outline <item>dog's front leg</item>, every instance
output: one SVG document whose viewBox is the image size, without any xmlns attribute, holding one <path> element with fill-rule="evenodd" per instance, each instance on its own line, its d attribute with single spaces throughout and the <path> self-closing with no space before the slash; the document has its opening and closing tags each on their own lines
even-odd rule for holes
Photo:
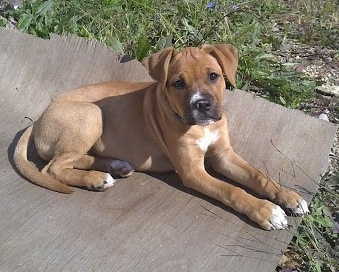
<svg viewBox="0 0 339 272">
<path fill-rule="evenodd" d="M 209 158 L 209 162 L 215 171 L 227 177 L 228 178 L 245 186 L 262 196 L 269 199 L 288 210 L 296 214 L 304 214 L 309 212 L 306 201 L 296 193 L 283 187 L 275 181 L 252 166 L 234 152 L 232 148 L 228 147 L 229 148 L 221 149 L 223 151 L 214 155 Z"/>
<path fill-rule="evenodd" d="M 176 169 L 183 183 L 186 187 L 191 188 L 203 194 L 215 199 L 232 208 L 238 212 L 247 215 L 252 220 L 258 224 L 263 228 L 267 230 L 276 229 L 283 229 L 287 227 L 287 221 L 285 212 L 278 206 L 269 201 L 265 200 L 259 199 L 249 194 L 244 190 L 213 177 L 207 173 L 204 167 L 204 158 L 197 159 L 197 156 L 192 162 L 192 157 L 185 158 L 181 156 L 181 161 L 187 163 L 177 163 Z"/>
</svg>

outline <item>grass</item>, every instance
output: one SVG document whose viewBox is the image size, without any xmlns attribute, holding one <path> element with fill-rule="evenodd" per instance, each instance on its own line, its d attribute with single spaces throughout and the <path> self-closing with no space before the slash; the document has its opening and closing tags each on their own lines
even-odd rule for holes
<svg viewBox="0 0 339 272">
<path fill-rule="evenodd" d="M 295 69 L 295 62 L 279 62 L 279 52 L 285 45 L 294 44 L 305 46 L 320 46 L 339 50 L 339 10 L 337 0 L 270 0 L 262 1 L 258 0 L 233 2 L 228 0 L 211 2 L 199 0 L 166 1 L 162 0 L 133 0 L 129 1 L 117 0 L 49 0 L 36 0 L 26 1 L 16 10 L 6 1 L 0 0 L 0 27 L 14 22 L 16 29 L 47 39 L 52 33 L 63 34 L 69 33 L 103 42 L 116 51 L 134 56 L 140 60 L 149 54 L 170 46 L 180 49 L 185 46 L 198 46 L 204 43 L 231 43 L 238 47 L 240 59 L 237 77 L 238 88 L 248 91 L 253 91 L 270 100 L 291 108 L 298 108 L 300 103 L 313 98 L 315 94 L 315 87 L 320 83 L 306 77 Z M 324 179 L 312 203 L 312 213 L 304 217 L 296 235 L 285 254 L 290 262 L 284 268 L 295 268 L 300 271 L 335 271 L 339 266 L 338 234 L 333 231 L 334 223 L 330 219 L 332 213 L 338 214 L 339 199 L 337 187 L 329 185 Z M 338 183 L 338 174 L 334 179 Z"/>
<path fill-rule="evenodd" d="M 13 16 L 19 30 L 47 39 L 51 33 L 63 34 L 69 33 L 103 42 L 116 51 L 134 56 L 140 60 L 149 54 L 160 50 L 165 47 L 170 46 L 181 48 L 188 45 L 197 46 L 203 43 L 231 43 L 237 46 L 240 52 L 240 61 L 238 77 L 238 88 L 245 90 L 263 90 L 266 97 L 274 102 L 282 104 L 288 107 L 297 108 L 302 100 L 313 97 L 316 82 L 305 79 L 303 75 L 295 71 L 293 65 L 281 64 L 271 50 L 279 47 L 283 40 L 278 38 L 276 34 L 271 32 L 273 24 L 272 18 L 273 11 L 282 12 L 283 8 L 279 2 L 271 1 L 263 3 L 248 2 L 240 3 L 236 5 L 229 1 L 221 1 L 213 8 L 207 8 L 207 1 L 169 1 L 141 0 L 135 1 L 109 0 L 95 1 L 91 0 L 79 1 L 75 0 L 71 1 L 54 0 L 54 1 L 33 0 L 24 2 L 23 6 L 15 10 L 6 11 L 3 17 L 3 26 L 7 14 Z"/>
<path fill-rule="evenodd" d="M 333 178 L 331 187 L 323 181 L 311 204 L 311 213 L 303 218 L 302 222 L 298 228 L 297 235 L 294 237 L 285 254 L 287 262 L 284 266 L 295 268 L 299 268 L 298 271 L 334 272 L 338 271 L 339 265 L 339 238 L 338 234 L 339 230 L 339 226 L 334 227 L 333 218 L 334 214 L 338 215 L 339 194 L 338 193 L 339 176 L 338 172 Z"/>
</svg>

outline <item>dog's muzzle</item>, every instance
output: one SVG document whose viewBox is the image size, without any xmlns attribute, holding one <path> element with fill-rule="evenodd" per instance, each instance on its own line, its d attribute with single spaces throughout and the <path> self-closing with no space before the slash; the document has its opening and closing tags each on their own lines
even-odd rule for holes
<svg viewBox="0 0 339 272">
<path fill-rule="evenodd" d="M 207 94 L 203 95 L 199 93 L 193 95 L 190 100 L 186 114 L 186 118 L 187 124 L 192 125 L 200 125 L 205 126 L 215 122 L 221 119 L 223 111 L 222 110 L 222 105 L 219 105 L 215 99 L 210 95 Z"/>
</svg>

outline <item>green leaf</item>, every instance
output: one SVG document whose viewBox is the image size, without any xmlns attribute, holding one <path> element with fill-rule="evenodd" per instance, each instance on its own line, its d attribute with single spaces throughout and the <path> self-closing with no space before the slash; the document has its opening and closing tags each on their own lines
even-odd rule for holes
<svg viewBox="0 0 339 272">
<path fill-rule="evenodd" d="M 2 27 L 6 26 L 7 22 L 7 19 L 1 16 L 0 17 L 0 26 Z"/>
<path fill-rule="evenodd" d="M 43 2 L 37 9 L 36 12 L 37 14 L 45 16 L 52 8 L 53 6 L 53 1 L 45 1 L 47 2 Z"/>
<path fill-rule="evenodd" d="M 156 48 L 159 50 L 161 50 L 167 47 L 173 46 L 172 39 L 173 41 L 173 36 L 171 35 L 167 35 L 169 36 L 163 37 L 160 39 L 159 40 L 156 44 Z"/>
<path fill-rule="evenodd" d="M 279 98 L 279 99 L 282 104 L 282 105 L 286 105 L 287 104 L 285 100 L 281 95 Z"/>
<path fill-rule="evenodd" d="M 135 56 L 139 61 L 146 57 L 151 47 L 151 46 L 146 37 L 144 35 L 139 41 L 137 45 L 137 47 L 135 51 Z"/>
<path fill-rule="evenodd" d="M 35 35 L 42 38 L 48 38 L 49 36 L 49 31 L 45 28 L 40 28 L 42 29 L 36 28 L 33 30 L 35 31 Z"/>
<path fill-rule="evenodd" d="M 321 262 L 317 260 L 315 263 L 315 267 L 317 272 L 321 272 Z"/>
<path fill-rule="evenodd" d="M 110 40 L 110 44 L 113 49 L 114 50 L 122 54 L 124 54 L 123 46 L 121 42 L 116 38 L 114 37 L 110 37 L 109 42 Z"/>
<path fill-rule="evenodd" d="M 17 26 L 19 30 L 22 30 L 27 31 L 29 29 L 29 25 L 30 26 L 33 19 L 33 18 L 32 14 L 23 14 L 20 18 L 18 23 Z"/>
</svg>

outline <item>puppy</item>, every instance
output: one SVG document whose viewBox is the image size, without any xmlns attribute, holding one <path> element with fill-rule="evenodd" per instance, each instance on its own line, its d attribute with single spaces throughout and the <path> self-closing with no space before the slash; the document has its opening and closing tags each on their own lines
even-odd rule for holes
<svg viewBox="0 0 339 272">
<path fill-rule="evenodd" d="M 85 187 L 95 190 L 105 190 L 113 186 L 114 180 L 111 174 L 127 177 L 135 171 L 149 171 L 158 172 L 176 170 L 184 185 L 217 200 L 239 212 L 246 215 L 264 229 L 283 229 L 288 226 L 285 212 L 281 207 L 288 209 L 297 214 L 308 213 L 307 202 L 296 193 L 280 186 L 278 183 L 250 165 L 234 152 L 230 144 L 227 121 L 223 106 L 226 82 L 235 87 L 235 76 L 238 64 L 237 49 L 231 45 L 206 45 L 199 48 L 191 47 L 178 51 L 171 48 L 167 48 L 146 58 L 143 63 L 155 81 L 138 83 L 124 82 L 107 82 L 86 86 L 62 94 L 54 100 L 35 123 L 25 131 L 18 142 L 14 156 L 15 163 L 21 174 L 37 185 L 63 193 L 72 193 L 71 186 Z M 207 173 L 204 167 L 205 163 L 209 164 L 215 171 L 252 190 L 268 200 L 256 198 L 242 189 L 220 180 Z M 40 173 L 27 159 L 27 148 L 33 141 L 38 153 L 48 163 Z"/>
</svg>

